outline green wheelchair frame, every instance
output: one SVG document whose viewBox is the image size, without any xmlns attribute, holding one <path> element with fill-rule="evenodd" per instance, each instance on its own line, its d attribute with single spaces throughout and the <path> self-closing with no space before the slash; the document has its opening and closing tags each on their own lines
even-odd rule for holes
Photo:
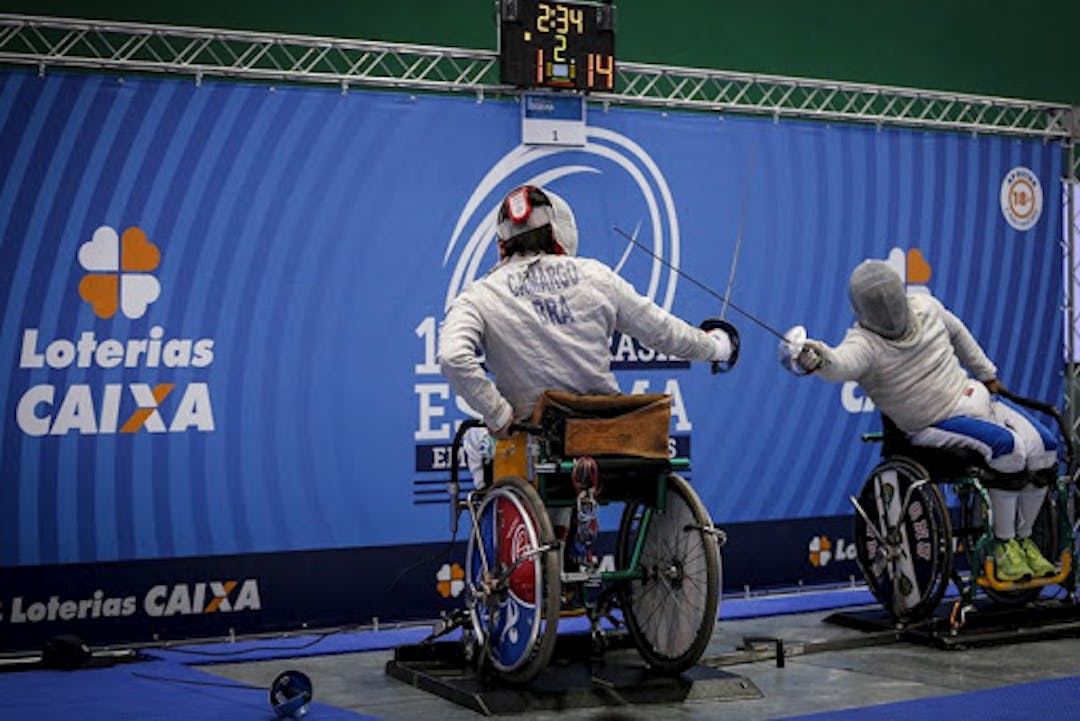
<svg viewBox="0 0 1080 721">
<path fill-rule="evenodd" d="M 553 653 L 564 595 L 576 596 L 588 620 L 593 652 L 602 652 L 608 643 L 604 620 L 614 628 L 625 628 L 639 653 L 654 671 L 671 674 L 682 672 L 697 663 L 711 638 L 718 612 L 721 583 L 721 547 L 725 540 L 690 484 L 677 473 L 689 469 L 688 458 L 654 459 L 627 457 L 566 458 L 555 455 L 551 429 L 515 423 L 514 430 L 528 433 L 528 468 L 523 477 L 505 476 L 484 488 L 461 493 L 457 464 L 452 467 L 449 489 L 451 530 L 456 535 L 461 510 L 469 518 L 465 570 L 465 603 L 440 632 L 460 626 L 467 655 L 484 674 L 512 685 L 528 684 L 548 665 Z M 579 515 L 584 501 L 595 509 L 615 502 L 624 504 L 616 540 L 614 569 L 604 570 L 595 558 L 574 569 L 564 568 L 567 542 L 555 538 L 547 509 L 568 509 Z M 599 483 L 591 488 L 575 487 L 575 467 L 594 462 Z M 453 458 L 457 459 L 465 431 L 482 423 L 472 420 L 463 422 L 452 443 Z M 591 552 L 591 538 L 577 536 L 579 548 Z"/>
<path fill-rule="evenodd" d="M 1031 479 L 1031 475 L 1004 476 L 989 470 L 973 450 L 913 448 L 886 418 L 883 432 L 863 434 L 864 442 L 883 442 L 883 459 L 865 481 L 858 495 L 849 497 L 854 507 L 857 560 L 872 593 L 898 625 L 918 623 L 935 613 L 951 581 L 960 592 L 949 613 L 949 626 L 955 631 L 964 625 L 980 591 L 997 604 L 1017 607 L 1037 599 L 1046 586 L 1059 585 L 1073 601 L 1077 585 L 1075 525 L 1075 486 L 1072 439 L 1056 407 L 1009 393 L 1002 393 L 1009 401 L 1054 417 L 1064 442 L 1066 475 L 1060 477 L 1055 470 L 1032 536 L 1044 555 L 1057 566 L 1052 576 L 1008 582 L 997 579 L 992 568 L 992 512 L 988 487 L 1017 487 Z M 948 487 L 957 499 L 954 519 L 941 488 Z M 958 555 L 966 561 L 966 574 L 957 569 Z"/>
</svg>

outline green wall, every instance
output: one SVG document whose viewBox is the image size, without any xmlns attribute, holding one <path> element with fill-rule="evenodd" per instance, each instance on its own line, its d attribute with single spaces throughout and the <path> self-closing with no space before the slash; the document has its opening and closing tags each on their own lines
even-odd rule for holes
<svg viewBox="0 0 1080 721">
<path fill-rule="evenodd" d="M 1080 0 L 803 0 L 623 0 L 617 3 L 617 53 L 624 60 L 933 88 L 1080 104 Z M 173 3 L 114 0 L 5 0 L 3 11 L 274 31 L 481 48 L 496 47 L 495 5 L 493 0 L 310 0 L 303 2 L 280 0 L 184 0 Z"/>
</svg>

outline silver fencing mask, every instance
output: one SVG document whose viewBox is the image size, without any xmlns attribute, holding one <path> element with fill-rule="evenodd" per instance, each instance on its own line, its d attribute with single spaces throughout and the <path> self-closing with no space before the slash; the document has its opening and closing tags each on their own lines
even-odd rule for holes
<svg viewBox="0 0 1080 721">
<path fill-rule="evenodd" d="M 885 261 L 867 260 L 857 266 L 851 274 L 849 285 L 850 298 L 858 323 L 865 328 L 883 337 L 894 340 L 903 336 L 908 329 L 908 306 L 903 279 Z"/>
</svg>

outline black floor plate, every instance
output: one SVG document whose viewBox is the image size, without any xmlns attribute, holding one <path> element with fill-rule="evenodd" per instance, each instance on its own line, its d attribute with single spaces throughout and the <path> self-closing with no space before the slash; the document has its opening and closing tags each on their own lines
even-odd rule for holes
<svg viewBox="0 0 1080 721">
<path fill-rule="evenodd" d="M 747 678 L 699 665 L 678 676 L 664 676 L 649 671 L 635 651 L 627 649 L 610 650 L 600 658 L 593 658 L 588 636 L 559 636 L 552 662 L 531 684 L 522 688 L 502 686 L 497 681 L 480 679 L 464 657 L 461 643 L 447 642 L 401 646 L 396 649 L 394 659 L 387 663 L 386 674 L 484 715 L 523 713 L 530 711 L 678 702 L 693 699 L 729 700 L 762 698 L 762 692 Z"/>
<path fill-rule="evenodd" d="M 893 631 L 899 639 L 950 649 L 986 645 L 1003 644 L 1080 635 L 1080 604 L 1046 600 L 1019 607 L 1004 607 L 982 602 L 966 613 L 964 625 L 954 630 L 950 628 L 949 619 L 952 604 L 945 604 L 927 619 L 917 624 L 897 626 L 884 610 L 874 609 L 836 613 L 824 618 L 825 622 L 870 632 Z"/>
</svg>

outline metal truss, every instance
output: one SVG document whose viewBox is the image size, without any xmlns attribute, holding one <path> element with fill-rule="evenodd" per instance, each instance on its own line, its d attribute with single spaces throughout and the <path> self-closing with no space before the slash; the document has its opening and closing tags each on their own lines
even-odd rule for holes
<svg viewBox="0 0 1080 721">
<path fill-rule="evenodd" d="M 997 97 L 769 75 L 667 67 L 623 62 L 616 67 L 620 82 L 617 94 L 598 97 L 615 101 L 660 106 L 749 113 L 828 120 L 897 125 L 1066 139 L 1072 134 L 1074 110 L 1067 105 Z"/>
<path fill-rule="evenodd" d="M 0 14 L 0 63 L 34 65 L 42 72 L 48 67 L 70 67 L 129 72 L 155 72 L 245 79 L 336 84 L 344 89 L 354 86 L 485 93 L 515 93 L 519 90 L 499 83 L 496 51 L 187 27 Z M 615 92 L 590 95 L 593 101 L 675 108 L 933 128 L 1063 139 L 1077 134 L 1076 111 L 1067 105 L 1005 98 L 853 83 L 619 62 Z"/>
<path fill-rule="evenodd" d="M 449 91 L 470 91 L 493 87 L 498 84 L 498 57 L 490 51 L 305 36 L 132 23 L 0 14 L 0 63 L 36 65 L 42 73 L 49 67 L 69 67 L 127 72 L 163 72 L 196 77 L 215 76 L 262 81 L 285 81 L 338 84 L 344 89 L 351 85 Z"/>
</svg>

